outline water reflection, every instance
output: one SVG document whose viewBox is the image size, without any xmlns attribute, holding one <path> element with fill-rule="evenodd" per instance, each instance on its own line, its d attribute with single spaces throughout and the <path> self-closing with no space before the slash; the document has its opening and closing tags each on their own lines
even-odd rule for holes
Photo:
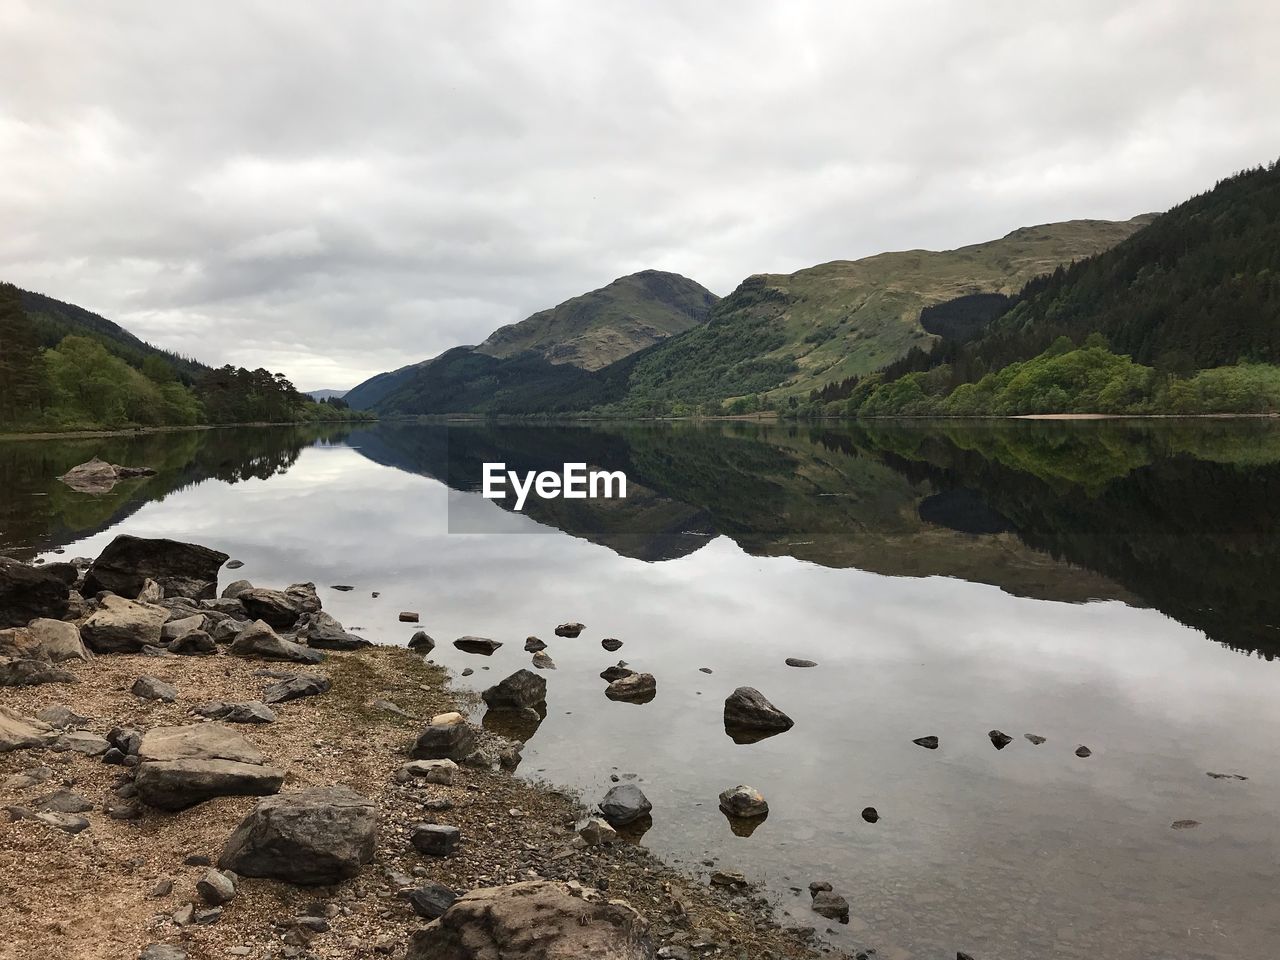
<svg viewBox="0 0 1280 960">
<path fill-rule="evenodd" d="M 272 586 L 305 580 L 355 589 L 319 588 L 327 611 L 372 641 L 405 643 L 418 626 L 398 623 L 398 610 L 422 611 L 422 628 L 439 639 L 478 634 L 504 643 L 488 657 L 469 656 L 443 641 L 431 654 L 477 691 L 529 664 L 526 636 L 549 637 L 548 702 L 521 768 L 598 800 L 617 778 L 634 778 L 655 806 L 642 842 L 699 870 L 706 859 L 764 882 L 799 924 L 827 926 L 808 909 L 808 881 L 829 880 L 853 907 L 845 946 L 877 946 L 881 956 L 1196 957 L 1224 960 L 1271 955 L 1280 932 L 1271 892 L 1280 882 L 1280 829 L 1273 814 L 1280 764 L 1263 746 L 1280 735 L 1275 668 L 1207 644 L 1200 633 L 1240 650 L 1276 653 L 1278 429 L 1269 424 L 1012 424 L 978 426 L 440 427 L 385 425 L 321 439 L 268 431 L 138 438 L 142 452 L 92 442 L 0 444 L 0 546 L 26 555 L 59 547 L 92 556 L 117 532 L 195 539 L 245 562 L 233 575 Z M 557 502 L 517 515 L 475 495 L 467 471 L 490 456 L 524 468 L 563 459 L 623 467 L 645 493 L 623 509 Z M 52 477 L 95 453 L 116 462 L 157 467 L 160 475 L 98 501 L 59 499 Z M 757 688 L 796 722 L 787 734 L 738 746 L 722 733 L 724 697 L 744 684 Z M 599 673 L 618 657 L 599 644 L 618 637 L 632 669 L 657 676 L 661 699 L 639 708 L 606 701 Z M 749 837 L 727 828 L 716 797 L 734 784 L 752 784 L 769 799 L 769 820 Z M 465 502 L 470 525 L 532 535 L 448 535 L 456 499 Z M 588 624 L 577 641 L 551 636 L 568 619 Z M 1003 750 L 992 749 L 993 728 L 1014 738 Z M 787 657 L 817 661 L 811 670 L 786 666 Z M 910 742 L 937 733 L 936 751 Z"/>
</svg>

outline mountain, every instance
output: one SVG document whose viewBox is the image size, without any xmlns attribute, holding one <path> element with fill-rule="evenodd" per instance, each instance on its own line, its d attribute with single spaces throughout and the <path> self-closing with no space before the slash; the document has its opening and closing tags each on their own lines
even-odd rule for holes
<svg viewBox="0 0 1280 960">
<path fill-rule="evenodd" d="M 708 323 L 662 344 L 636 363 L 624 404 L 634 409 L 714 401 L 756 393 L 802 394 L 831 382 L 871 372 L 907 353 L 913 347 L 928 348 L 947 327 L 946 318 L 930 327 L 927 310 L 958 300 L 968 324 L 989 318 L 991 304 L 981 307 L 982 295 L 1011 295 L 1034 277 L 1112 246 L 1154 220 L 1153 214 L 1125 221 L 1077 220 L 1017 229 L 1000 239 L 943 252 L 916 250 L 880 254 L 855 261 L 834 261 L 789 274 L 752 275 L 716 306 Z"/>
<path fill-rule="evenodd" d="M 30 291 L 18 289 L 18 295 L 41 347 L 54 347 L 67 335 L 88 335 L 102 343 L 109 351 L 135 367 L 140 367 L 147 356 L 162 360 L 187 379 L 207 371 L 208 367 L 196 361 L 150 345 L 112 321 L 81 307 Z"/>
<path fill-rule="evenodd" d="M 703 322 L 718 298 L 699 284 L 677 274 L 648 270 L 618 279 L 605 286 L 497 330 L 478 347 L 458 346 L 435 358 L 375 376 L 349 391 L 345 398 L 352 408 L 399 414 L 500 413 L 585 409 L 619 396 L 626 385 L 619 373 L 636 353 Z"/>
<path fill-rule="evenodd" d="M 348 391 L 331 389 L 321 389 L 306 392 L 307 396 L 316 401 L 321 402 L 328 399 L 343 399 Z"/>
<path fill-rule="evenodd" d="M 829 406 L 848 397 L 843 413 L 871 415 L 997 415 L 1054 413 L 1265 413 L 1280 409 L 1280 166 L 1274 163 L 1221 180 L 1211 191 L 1189 199 L 1113 248 L 1031 281 L 969 342 L 942 342 L 928 351 L 914 351 L 871 377 L 845 383 L 816 397 Z"/>
<path fill-rule="evenodd" d="M 501 359 L 531 352 L 553 364 L 567 363 L 588 370 L 597 370 L 650 345 L 702 324 L 719 298 L 701 285 L 678 274 L 647 270 L 617 279 L 606 286 L 537 313 L 520 322 L 499 328 L 474 350 L 478 353 Z"/>
</svg>

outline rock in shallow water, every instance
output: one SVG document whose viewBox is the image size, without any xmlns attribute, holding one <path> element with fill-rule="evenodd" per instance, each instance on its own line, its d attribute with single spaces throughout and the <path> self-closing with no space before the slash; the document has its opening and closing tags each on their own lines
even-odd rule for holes
<svg viewBox="0 0 1280 960">
<path fill-rule="evenodd" d="M 583 624 L 576 622 L 570 622 L 558 625 L 554 631 L 556 636 L 567 638 L 577 638 L 585 628 Z"/>
<path fill-rule="evenodd" d="M 625 826 L 639 819 L 652 811 L 652 805 L 638 785 L 627 783 L 616 786 L 609 790 L 599 805 L 604 819 L 613 827 Z"/>
<path fill-rule="evenodd" d="M 745 785 L 739 785 L 722 792 L 719 796 L 720 809 L 729 816 L 744 818 L 754 818 L 766 816 L 769 811 L 769 806 L 763 795 L 756 788 Z"/>
<path fill-rule="evenodd" d="M 996 750 L 1002 750 L 1012 742 L 1013 738 L 999 730 L 990 730 L 988 736 Z"/>
<path fill-rule="evenodd" d="M 935 750 L 939 748 L 939 737 L 932 735 L 914 739 L 912 742 L 926 749 Z"/>
<path fill-rule="evenodd" d="M 503 645 L 502 642 L 487 638 L 472 636 L 464 636 L 455 640 L 453 645 L 458 649 L 464 652 L 486 656 L 490 656 Z"/>
<path fill-rule="evenodd" d="M 650 702 L 656 697 L 656 680 L 650 673 L 630 673 L 611 682 L 604 693 L 609 700 L 642 704 Z"/>
<path fill-rule="evenodd" d="M 845 898 L 829 890 L 819 890 L 813 897 L 812 909 L 822 916 L 845 924 L 849 923 L 849 904 Z"/>
<path fill-rule="evenodd" d="M 546 649 L 547 644 L 535 636 L 530 636 L 526 639 L 524 649 L 528 652 L 537 652 Z"/>
<path fill-rule="evenodd" d="M 786 665 L 797 668 L 812 668 L 817 666 L 816 662 L 809 660 L 797 658 L 788 658 L 784 661 Z"/>
<path fill-rule="evenodd" d="M 523 668 L 482 692 L 482 699 L 491 708 L 515 709 L 534 708 L 546 702 L 547 679 Z"/>
<path fill-rule="evenodd" d="M 756 689 L 749 687 L 738 687 L 725 701 L 723 718 L 726 732 L 738 743 L 752 742 L 790 729 L 794 724 L 792 719 L 775 706 Z"/>
</svg>

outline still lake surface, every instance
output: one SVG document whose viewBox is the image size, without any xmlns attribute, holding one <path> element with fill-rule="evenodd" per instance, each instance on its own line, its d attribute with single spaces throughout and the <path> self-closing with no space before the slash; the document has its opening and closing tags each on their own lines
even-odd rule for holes
<svg viewBox="0 0 1280 960">
<path fill-rule="evenodd" d="M 831 925 L 809 911 L 808 881 L 829 880 L 852 904 L 852 921 L 833 935 L 841 947 L 877 947 L 881 960 L 950 957 L 961 949 L 979 958 L 1266 958 L 1280 951 L 1280 595 L 1280 426 L 1253 421 L 756 426 L 752 424 L 563 426 L 414 425 L 205 431 L 121 438 L 0 442 L 0 550 L 19 557 L 94 555 L 118 533 L 183 538 L 221 549 L 246 565 L 222 576 L 268 586 L 314 580 L 327 610 L 374 642 L 405 643 L 415 628 L 396 622 L 399 610 L 419 610 L 439 662 L 477 672 L 454 683 L 479 690 L 528 663 L 527 635 L 549 642 L 549 713 L 529 740 L 520 772 L 602 797 L 613 774 L 634 774 L 654 804 L 654 825 L 641 842 L 698 871 L 707 860 L 760 881 L 797 925 Z M 530 503 L 520 516 L 478 495 L 479 463 L 543 470 L 576 460 L 629 474 L 627 501 Z M 723 698 L 738 685 L 755 686 L 796 720 L 792 731 L 739 746 L 722 729 Z M 74 493 L 52 478 L 92 456 L 160 471 L 97 497 Z M 736 836 L 717 807 L 718 792 L 741 782 L 763 790 L 772 812 L 751 836 Z M 598 672 L 619 659 L 658 677 L 658 698 L 645 706 L 608 701 Z M 492 659 L 457 652 L 450 641 L 468 633 L 504 641 Z M 587 624 L 578 640 L 555 638 L 553 626 L 571 619 Z M 1002 752 L 986 736 L 994 728 L 1015 737 Z M 787 656 L 817 660 L 814 670 L 785 667 Z M 942 740 L 935 752 L 910 742 L 933 733 Z M 606 636 L 625 642 L 616 655 L 600 649 Z"/>
</svg>

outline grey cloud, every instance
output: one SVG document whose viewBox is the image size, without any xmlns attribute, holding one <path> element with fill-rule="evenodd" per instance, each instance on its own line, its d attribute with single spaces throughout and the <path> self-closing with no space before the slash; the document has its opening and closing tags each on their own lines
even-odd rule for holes
<svg viewBox="0 0 1280 960">
<path fill-rule="evenodd" d="M 0 13 L 0 277 L 100 311 L 155 342 L 207 359 L 282 368 L 304 387 L 341 386 L 466 341 L 629 271 L 651 266 L 679 271 L 725 294 L 745 276 L 906 247 L 949 247 L 990 238 L 1022 225 L 1079 216 L 1124 217 L 1168 206 L 1238 168 L 1276 158 L 1280 145 L 1272 120 L 1280 10 L 1251 1 L 1085 2 L 1048 8 L 1020 4 L 564 2 L 343 4 L 314 2 L 92 5 L 17 0 Z"/>
</svg>

